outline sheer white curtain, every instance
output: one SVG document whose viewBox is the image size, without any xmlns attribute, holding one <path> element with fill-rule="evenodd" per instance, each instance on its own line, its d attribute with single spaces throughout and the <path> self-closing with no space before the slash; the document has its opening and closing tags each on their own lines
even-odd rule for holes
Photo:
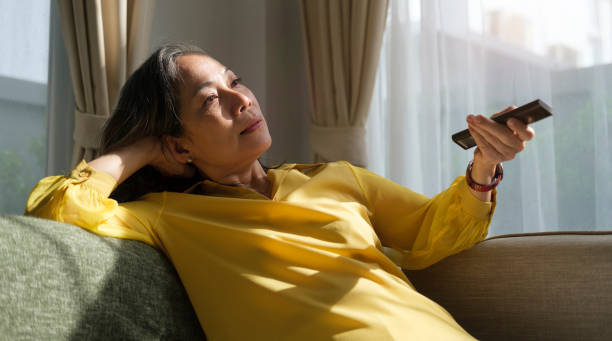
<svg viewBox="0 0 612 341">
<path fill-rule="evenodd" d="M 533 124 L 537 136 L 517 158 L 504 164 L 505 176 L 499 188 L 498 204 L 489 235 L 539 231 L 612 229 L 612 166 L 610 145 L 612 141 L 612 0 L 567 1 L 485 0 L 391 0 L 376 83 L 367 126 L 368 164 L 370 169 L 416 191 L 432 196 L 446 188 L 456 176 L 464 173 L 474 150 L 465 151 L 452 142 L 451 134 L 467 127 L 465 117 L 470 113 L 491 114 L 513 104 L 519 106 L 538 98 L 553 106 L 554 117 Z"/>
</svg>

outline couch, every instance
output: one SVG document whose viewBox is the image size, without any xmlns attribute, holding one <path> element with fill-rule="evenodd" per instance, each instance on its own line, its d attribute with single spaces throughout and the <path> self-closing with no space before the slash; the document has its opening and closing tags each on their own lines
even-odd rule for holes
<svg viewBox="0 0 612 341">
<path fill-rule="evenodd" d="M 100 237 L 75 226 L 31 217 L 5 215 L 0 217 L 0 308 L 0 340 L 205 340 L 205 336 L 178 276 L 164 255 L 155 249 L 141 242 Z M 612 232 L 565 232 L 499 236 L 487 239 L 471 249 L 450 257 L 424 270 L 405 272 L 417 289 L 446 308 L 465 329 L 480 340 L 612 340 Z"/>
</svg>

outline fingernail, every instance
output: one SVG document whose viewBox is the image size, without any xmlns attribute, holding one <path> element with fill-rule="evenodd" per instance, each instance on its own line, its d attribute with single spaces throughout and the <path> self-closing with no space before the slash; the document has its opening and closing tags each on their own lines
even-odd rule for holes
<svg viewBox="0 0 612 341">
<path fill-rule="evenodd" d="M 467 116 L 467 121 L 470 123 L 474 123 L 475 121 L 475 116 L 470 114 L 470 115 Z"/>
<path fill-rule="evenodd" d="M 478 115 L 476 118 L 476 122 L 479 123 L 483 123 L 484 121 L 484 117 L 481 116 L 483 115 Z"/>
</svg>

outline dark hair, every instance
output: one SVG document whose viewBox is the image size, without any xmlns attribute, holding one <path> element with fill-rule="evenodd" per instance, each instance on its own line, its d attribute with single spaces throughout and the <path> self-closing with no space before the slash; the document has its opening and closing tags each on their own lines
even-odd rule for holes
<svg viewBox="0 0 612 341">
<path fill-rule="evenodd" d="M 102 135 L 101 148 L 102 154 L 128 146 L 143 138 L 152 136 L 160 139 L 164 136 L 180 136 L 185 133 L 180 118 L 180 110 L 178 98 L 181 75 L 176 61 L 178 57 L 187 54 L 197 54 L 208 55 L 203 50 L 196 46 L 183 43 L 172 43 L 164 45 L 158 49 L 133 73 L 122 87 L 118 101 L 111 118 L 107 121 Z M 196 172 L 193 178 L 189 179 L 164 176 L 152 166 L 145 166 L 119 185 L 110 196 L 120 202 L 130 201 L 150 192 L 169 191 L 182 192 L 195 183 L 203 179 L 201 175 Z"/>
<path fill-rule="evenodd" d="M 204 51 L 193 45 L 175 43 L 162 46 L 153 53 L 128 79 L 121 89 L 120 96 L 112 116 L 106 124 L 102 138 L 102 153 L 124 147 L 148 136 L 160 137 L 166 135 L 178 137 L 184 133 L 179 114 L 178 90 L 181 77 L 176 59 L 182 55 L 195 53 L 205 55 Z"/>
</svg>

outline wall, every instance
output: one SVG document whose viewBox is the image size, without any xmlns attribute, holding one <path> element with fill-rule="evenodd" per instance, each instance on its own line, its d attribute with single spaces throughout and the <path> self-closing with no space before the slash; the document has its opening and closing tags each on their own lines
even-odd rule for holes
<svg viewBox="0 0 612 341">
<path fill-rule="evenodd" d="M 310 147 L 308 140 L 308 128 L 310 112 L 310 101 L 308 95 L 306 70 L 298 0 L 233 0 L 217 1 L 177 0 L 175 1 L 157 1 L 155 11 L 151 36 L 151 51 L 164 42 L 173 41 L 185 41 L 200 46 L 214 57 L 238 73 L 256 95 L 269 126 L 273 141 L 272 146 L 262 157 L 263 164 L 270 165 L 285 162 L 293 162 L 304 163 L 311 162 Z"/>
</svg>

